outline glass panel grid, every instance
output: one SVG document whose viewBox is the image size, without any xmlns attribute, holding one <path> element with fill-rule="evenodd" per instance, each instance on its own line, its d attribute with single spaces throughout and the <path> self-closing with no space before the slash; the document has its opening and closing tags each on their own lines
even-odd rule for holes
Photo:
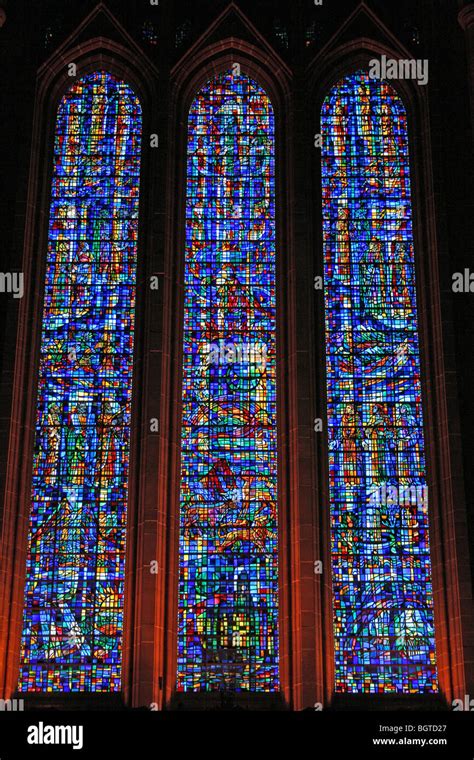
<svg viewBox="0 0 474 760">
<path fill-rule="evenodd" d="M 208 691 L 219 690 L 269 692 L 278 690 L 278 596 L 275 294 L 274 120 L 271 103 L 261 88 L 249 78 L 225 73 L 208 83 L 198 94 L 191 107 L 188 124 L 188 150 L 184 330 L 183 409 L 181 451 L 180 554 L 178 660 L 177 687 L 179 691 Z"/>
<path fill-rule="evenodd" d="M 428 503 L 419 355 L 407 124 L 404 106 L 392 87 L 359 71 L 334 85 L 322 106 L 322 176 L 325 279 L 328 420 L 336 691 L 356 693 L 412 693 L 437 691 L 431 572 L 428 532 Z"/>
<path fill-rule="evenodd" d="M 40 357 L 25 596 L 19 684 L 19 691 L 42 692 L 116 691 L 120 690 L 127 493 L 129 454 L 141 122 L 141 106 L 129 86 L 101 70 L 79 79 L 62 98 L 57 114 Z"/>
</svg>

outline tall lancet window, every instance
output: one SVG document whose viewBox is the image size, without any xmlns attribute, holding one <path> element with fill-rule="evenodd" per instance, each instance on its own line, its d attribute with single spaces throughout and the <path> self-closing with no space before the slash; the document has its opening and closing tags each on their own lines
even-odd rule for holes
<svg viewBox="0 0 474 760">
<path fill-rule="evenodd" d="M 65 94 L 58 108 L 55 134 L 46 277 L 43 308 L 30 523 L 19 690 L 48 692 L 117 691 L 121 685 L 121 663 L 127 492 L 130 440 L 130 424 L 141 125 L 141 106 L 129 86 L 102 70 L 79 79 Z"/>
<path fill-rule="evenodd" d="M 327 389 L 328 407 L 336 691 L 359 693 L 413 693 L 437 691 L 430 555 L 428 536 L 428 507 L 418 333 L 409 159 L 406 113 L 402 101 L 391 86 L 358 71 L 335 84 L 322 106 L 323 155 L 322 168 L 327 354 Z"/>
<path fill-rule="evenodd" d="M 224 74 L 208 82 L 199 92 L 190 108 L 188 128 L 183 384 L 183 406 L 181 452 L 179 616 L 177 689 L 181 691 L 207 691 L 231 689 L 237 691 L 270 692 L 279 689 L 278 650 L 277 450 L 275 332 L 275 234 L 274 115 L 268 95 L 253 81 L 244 75 Z"/>
</svg>

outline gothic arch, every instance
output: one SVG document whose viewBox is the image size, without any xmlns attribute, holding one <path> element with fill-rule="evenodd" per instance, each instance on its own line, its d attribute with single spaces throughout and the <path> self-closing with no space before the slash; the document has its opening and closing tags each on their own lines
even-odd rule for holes
<svg viewBox="0 0 474 760">
<path fill-rule="evenodd" d="M 129 84 L 138 96 L 142 107 L 142 148 L 140 182 L 142 189 L 148 186 L 153 161 L 142 161 L 148 134 L 152 132 L 153 114 L 156 107 L 156 69 L 107 9 L 100 3 L 72 34 L 39 69 L 32 129 L 32 142 L 23 256 L 25 294 L 20 306 L 14 376 L 14 383 L 1 547 L 2 567 L 0 609 L 0 689 L 6 699 L 16 692 L 26 561 L 26 543 L 29 517 L 35 408 L 41 331 L 41 320 L 46 260 L 53 147 L 57 111 L 60 100 L 73 81 L 95 70 L 105 70 Z M 131 686 L 132 647 L 140 633 L 140 620 L 136 623 L 132 599 L 140 580 L 140 568 L 136 564 L 144 534 L 139 532 L 143 476 L 137 465 L 143 453 L 139 432 L 142 428 L 142 409 L 137 400 L 144 391 L 143 357 L 145 353 L 147 309 L 144 286 L 153 237 L 147 232 L 153 198 L 141 191 L 137 255 L 137 298 L 135 332 L 137 337 L 134 356 L 134 397 L 132 409 L 125 593 L 122 695 L 127 699 Z M 47 699 L 60 705 L 81 703 L 84 699 L 121 704 L 121 695 L 86 695 L 50 695 Z M 78 42 L 82 34 L 94 33 L 95 25 L 106 20 L 112 37 L 93 36 L 85 42 Z M 73 80 L 68 73 L 68 65 L 74 62 L 78 70 Z M 37 695 L 33 698 L 42 703 L 43 695 Z"/>
<path fill-rule="evenodd" d="M 189 109 L 196 94 L 205 83 L 238 63 L 243 74 L 250 76 L 268 93 L 274 109 L 276 130 L 277 289 L 279 304 L 277 308 L 277 351 L 280 359 L 277 364 L 279 439 L 280 565 L 281 569 L 280 596 L 281 679 L 283 699 L 288 704 L 293 703 L 294 675 L 294 655 L 290 643 L 296 636 L 292 629 L 293 605 L 298 604 L 290 592 L 290 579 L 294 577 L 293 552 L 296 545 L 296 517 L 290 513 L 290 492 L 295 475 L 286 463 L 292 458 L 288 452 L 294 444 L 290 424 L 295 401 L 292 388 L 293 367 L 292 333 L 294 325 L 292 320 L 293 296 L 291 281 L 292 260 L 290 203 L 284 201 L 292 182 L 290 158 L 290 73 L 285 65 L 265 42 L 266 56 L 256 45 L 232 36 L 206 46 L 207 32 L 171 71 L 171 92 L 172 114 L 169 142 L 173 165 L 170 169 L 168 189 L 170 208 L 165 236 L 167 243 L 167 269 L 170 273 L 165 300 L 165 315 L 169 322 L 164 338 L 164 354 L 180 359 L 169 363 L 164 394 L 167 399 L 165 417 L 170 440 L 164 441 L 160 454 L 160 503 L 168 504 L 167 519 L 168 530 L 164 526 L 161 541 L 166 551 L 168 574 L 163 596 L 165 600 L 167 643 L 163 642 L 165 685 L 164 705 L 174 701 L 174 685 L 176 669 L 177 573 L 177 535 L 179 496 L 179 450 L 183 295 L 182 291 L 184 239 L 184 207 L 186 183 L 187 122 Z M 239 11 L 237 15 L 258 43 L 259 34 Z M 229 13 L 236 13 L 235 6 L 221 14 L 220 24 Z M 290 368 L 286 373 L 283 369 L 284 363 Z"/>
<path fill-rule="evenodd" d="M 456 440 L 459 433 L 459 414 L 455 389 L 447 386 L 445 378 L 453 362 L 449 344 L 442 336 L 440 284 L 444 261 L 437 242 L 439 222 L 433 192 L 431 161 L 432 148 L 427 91 L 412 81 L 398 80 L 391 83 L 403 102 L 407 116 L 412 185 L 412 200 L 422 381 L 425 415 L 424 423 L 430 503 L 429 513 L 438 673 L 441 696 L 449 701 L 465 693 L 470 677 L 466 664 L 472 659 L 468 646 L 468 632 L 470 628 L 470 596 L 463 605 L 463 595 L 469 587 L 468 568 L 462 562 L 468 554 L 462 527 L 466 522 L 464 494 L 461 479 L 453 474 L 463 470 Z M 367 7 L 354 11 L 339 33 L 349 28 L 352 20 L 361 12 L 378 27 L 378 39 L 360 37 L 341 44 L 337 34 L 318 54 L 308 68 L 312 108 L 311 134 L 320 132 L 321 106 L 331 87 L 347 75 L 359 69 L 367 69 L 370 60 L 383 54 L 396 59 L 413 57 L 393 36 Z M 318 392 L 314 402 L 322 411 L 327 407 L 325 370 L 321 350 L 325 343 L 323 297 L 318 295 L 315 312 L 316 328 L 310 349 L 316 366 Z M 323 273 L 321 197 L 321 164 L 319 151 L 315 151 L 312 168 L 313 240 L 317 273 Z M 330 579 L 326 577 L 322 590 L 324 635 L 329 647 L 324 658 L 325 680 L 325 700 L 331 701 L 334 670 L 332 619 L 332 591 Z M 320 496 L 318 504 L 318 523 L 323 537 L 328 537 L 329 523 L 322 505 L 329 504 L 327 460 L 327 439 L 317 442 L 313 453 Z M 330 547 L 326 538 L 321 538 L 325 564 L 330 567 Z M 416 697 L 400 698 L 400 704 L 417 703 Z M 334 699 L 348 705 L 352 697 Z M 450 303 L 446 301 L 442 308 L 450 315 Z M 448 562 L 447 557 L 456 557 L 458 561 Z"/>
<path fill-rule="evenodd" d="M 352 70 L 366 66 L 372 56 L 412 57 L 362 2 L 304 72 L 292 71 L 233 2 L 170 71 L 170 81 L 163 82 L 164 106 L 158 94 L 159 72 L 101 2 L 38 71 L 24 246 L 25 295 L 20 304 L 1 552 L 0 587 L 0 696 L 10 697 L 16 691 L 33 441 L 33 421 L 40 333 L 37 317 L 41 312 L 49 202 L 48 195 L 55 111 L 68 84 L 67 63 L 77 62 L 78 76 L 102 67 L 130 84 L 139 97 L 143 108 L 143 134 L 137 288 L 136 343 L 132 430 L 122 695 L 128 706 L 156 704 L 159 709 L 172 704 L 176 669 L 177 546 L 183 293 L 184 219 L 187 117 L 192 99 L 203 83 L 237 63 L 269 93 L 276 119 L 278 346 L 278 385 L 281 585 L 280 594 L 282 696 L 291 709 L 313 708 L 315 701 L 329 706 L 333 697 L 332 595 L 329 572 L 315 576 L 314 562 L 323 559 L 323 568 L 330 568 L 328 504 L 327 441 L 313 432 L 313 419 L 325 417 L 324 304 L 312 286 L 314 276 L 322 273 L 320 152 L 313 147 L 322 101 L 333 84 Z M 425 397 L 425 427 L 431 495 L 431 537 L 440 686 L 447 700 L 466 694 L 472 651 L 468 648 L 469 616 L 469 584 L 464 527 L 466 523 L 456 389 L 446 378 L 455 376 L 447 326 L 441 326 L 440 301 L 449 323 L 450 302 L 439 290 L 447 261 L 439 241 L 443 219 L 433 192 L 431 130 L 426 91 L 409 82 L 396 84 L 408 112 L 422 361 Z M 159 275 L 158 301 L 149 299 L 149 275 Z M 351 24 L 362 14 L 368 35 L 360 37 L 360 25 L 351 36 Z M 148 150 L 147 135 L 158 133 L 159 150 Z M 149 419 L 158 417 L 160 434 L 150 435 Z M 158 575 L 149 573 L 150 561 L 158 562 Z"/>
</svg>

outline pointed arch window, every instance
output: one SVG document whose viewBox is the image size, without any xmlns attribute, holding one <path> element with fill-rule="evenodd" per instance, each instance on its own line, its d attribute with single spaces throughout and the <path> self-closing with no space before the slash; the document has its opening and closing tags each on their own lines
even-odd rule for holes
<svg viewBox="0 0 474 760">
<path fill-rule="evenodd" d="M 406 111 L 400 98 L 390 85 L 359 71 L 337 82 L 324 101 L 321 114 L 323 139 L 322 172 L 330 486 L 335 654 L 335 687 L 338 692 L 369 693 L 402 693 L 435 692 L 437 688 L 430 553 L 428 535 L 428 503 L 417 316 L 411 192 Z"/>
<path fill-rule="evenodd" d="M 275 237 L 274 114 L 269 98 L 260 86 L 247 76 L 225 73 L 208 82 L 197 94 L 189 111 L 188 136 L 184 315 L 179 568 L 178 691 L 208 691 L 226 689 L 241 691 L 270 692 L 278 690 L 278 586 L 275 316 Z"/>
<path fill-rule="evenodd" d="M 98 70 L 76 81 L 60 101 L 56 121 L 38 386 L 35 441 L 19 685 L 19 691 L 45 692 L 118 691 L 121 686 L 121 664 L 126 524 L 130 431 L 141 128 L 141 105 L 131 88 L 108 72 Z"/>
</svg>

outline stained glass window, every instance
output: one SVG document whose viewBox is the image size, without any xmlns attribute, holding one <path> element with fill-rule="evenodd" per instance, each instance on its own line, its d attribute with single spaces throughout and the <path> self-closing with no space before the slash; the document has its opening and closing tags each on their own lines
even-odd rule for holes
<svg viewBox="0 0 474 760">
<path fill-rule="evenodd" d="M 46 278 L 43 311 L 30 520 L 19 690 L 48 692 L 113 691 L 120 690 L 126 517 L 129 449 L 141 122 L 141 105 L 130 87 L 102 70 L 79 79 L 62 98 L 57 115 L 54 150 Z"/>
<path fill-rule="evenodd" d="M 430 556 L 428 536 L 428 503 L 419 354 L 410 178 L 406 113 L 401 99 L 390 85 L 358 71 L 333 86 L 322 106 L 322 170 L 327 353 L 327 375 L 336 687 L 337 692 L 376 693 L 405 693 L 437 691 Z"/>
<path fill-rule="evenodd" d="M 179 614 L 177 690 L 202 691 L 224 690 L 268 692 L 278 689 L 278 603 L 275 315 L 274 114 L 266 93 L 249 77 L 227 73 L 212 80 L 198 93 L 189 112 L 188 131 L 184 331 L 183 407 L 181 455 Z"/>
</svg>

